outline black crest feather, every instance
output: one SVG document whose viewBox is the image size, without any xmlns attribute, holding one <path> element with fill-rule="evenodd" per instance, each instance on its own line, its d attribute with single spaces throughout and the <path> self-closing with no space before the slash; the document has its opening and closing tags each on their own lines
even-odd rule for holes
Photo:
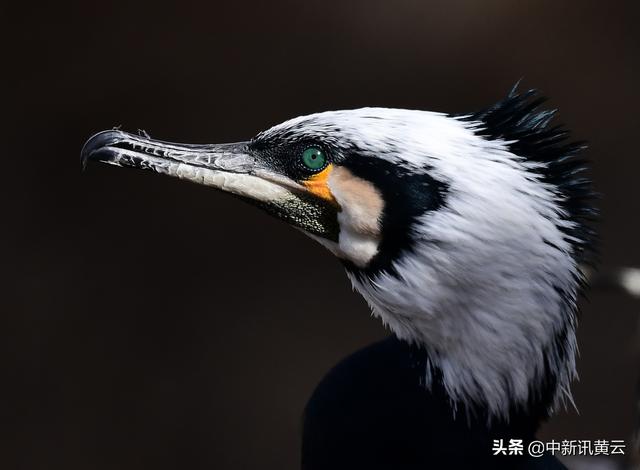
<svg viewBox="0 0 640 470">
<path fill-rule="evenodd" d="M 519 93 L 516 84 L 505 98 L 492 106 L 477 112 L 465 115 L 462 119 L 481 123 L 478 134 L 489 139 L 506 141 L 510 151 L 518 156 L 544 164 L 540 170 L 543 180 L 556 188 L 564 218 L 572 223 L 570 227 L 561 227 L 574 250 L 574 255 L 579 262 L 591 263 L 596 237 L 595 232 L 591 226 L 598 213 L 593 204 L 596 197 L 590 179 L 586 174 L 588 167 L 583 151 L 587 146 L 585 141 L 569 141 L 569 132 L 561 125 L 552 125 L 551 122 L 556 115 L 556 109 L 544 110 L 539 107 L 548 100 L 533 89 Z"/>
</svg>

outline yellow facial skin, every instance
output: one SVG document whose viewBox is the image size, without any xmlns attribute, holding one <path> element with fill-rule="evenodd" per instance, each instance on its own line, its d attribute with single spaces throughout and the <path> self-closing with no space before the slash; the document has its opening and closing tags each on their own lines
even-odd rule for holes
<svg viewBox="0 0 640 470">
<path fill-rule="evenodd" d="M 319 240 L 337 256 L 350 261 L 357 266 L 365 267 L 378 251 L 381 238 L 381 223 L 384 207 L 384 201 L 380 192 L 372 183 L 355 175 L 346 167 L 338 165 L 330 165 L 321 172 L 302 182 L 306 189 L 316 197 L 335 205 L 337 211 L 336 215 L 339 226 L 339 232 L 337 241 Z"/>
<path fill-rule="evenodd" d="M 338 205 L 328 185 L 328 180 L 330 175 L 334 168 L 334 164 L 329 164 L 325 169 L 311 177 L 302 183 L 311 193 L 336 205 Z"/>
</svg>

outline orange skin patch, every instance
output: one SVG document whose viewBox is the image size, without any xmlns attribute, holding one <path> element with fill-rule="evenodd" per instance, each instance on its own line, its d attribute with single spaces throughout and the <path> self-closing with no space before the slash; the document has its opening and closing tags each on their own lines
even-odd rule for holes
<svg viewBox="0 0 640 470">
<path fill-rule="evenodd" d="M 330 164 L 321 172 L 312 176 L 302 183 L 311 193 L 336 205 L 338 205 L 332 193 L 327 184 L 329 176 L 333 170 L 333 164 Z"/>
</svg>

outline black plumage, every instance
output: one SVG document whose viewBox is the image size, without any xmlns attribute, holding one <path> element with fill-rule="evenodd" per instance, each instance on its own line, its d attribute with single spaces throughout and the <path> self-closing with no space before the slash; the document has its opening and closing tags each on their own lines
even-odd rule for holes
<svg viewBox="0 0 640 470">
<path fill-rule="evenodd" d="M 305 409 L 303 430 L 302 459 L 302 470 L 349 469 L 383 469 L 387 470 L 420 469 L 541 469 L 558 470 L 566 468 L 555 458 L 549 455 L 539 458 L 526 456 L 526 444 L 532 440 L 546 413 L 542 407 L 514 410 L 508 420 L 487 420 L 487 416 L 465 408 L 459 404 L 454 407 L 442 385 L 437 379 L 428 390 L 423 384 L 427 363 L 426 351 L 417 346 L 412 346 L 394 337 L 390 337 L 359 351 L 342 361 L 327 374 L 315 390 Z M 523 456 L 492 456 L 493 439 L 522 439 L 525 445 Z"/>
</svg>

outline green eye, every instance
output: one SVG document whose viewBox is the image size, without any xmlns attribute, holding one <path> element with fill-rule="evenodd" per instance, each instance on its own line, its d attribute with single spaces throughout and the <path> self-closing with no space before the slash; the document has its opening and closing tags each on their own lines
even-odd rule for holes
<svg viewBox="0 0 640 470">
<path fill-rule="evenodd" d="M 302 154 L 302 161 L 305 166 L 309 169 L 314 171 L 322 169 L 326 164 L 327 159 L 323 151 L 316 147 L 310 147 L 305 150 Z"/>
</svg>

